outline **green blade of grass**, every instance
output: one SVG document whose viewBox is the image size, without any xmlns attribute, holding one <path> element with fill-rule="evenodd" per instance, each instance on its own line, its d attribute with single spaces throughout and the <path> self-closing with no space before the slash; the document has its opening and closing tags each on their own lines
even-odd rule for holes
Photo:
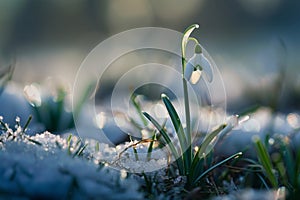
<svg viewBox="0 0 300 200">
<path fill-rule="evenodd" d="M 97 82 L 93 82 L 95 81 L 92 82 L 91 81 L 85 89 L 83 93 L 80 97 L 79 101 L 75 103 L 75 102 L 72 103 L 73 107 L 73 117 L 69 123 L 69 126 L 67 127 L 73 127 L 74 125 L 74 120 L 76 120 L 78 118 L 81 111 L 86 101 L 91 95 L 95 95 L 96 89 L 97 91 L 96 85 L 97 87 Z"/>
<path fill-rule="evenodd" d="M 3 130 L 8 131 L 8 126 L 1 120 L 0 119 L 0 123 L 3 129 Z"/>
<path fill-rule="evenodd" d="M 149 147 L 147 153 L 147 160 L 150 161 L 153 148 L 154 141 L 156 140 L 156 135 L 154 130 L 153 132 L 153 136 L 151 137 L 152 141 L 150 142 Z"/>
<path fill-rule="evenodd" d="M 263 167 L 267 177 L 269 180 L 271 184 L 274 188 L 278 188 L 278 184 L 274 173 L 273 172 L 273 168 L 270 156 L 269 155 L 266 148 L 261 141 L 258 136 L 256 137 L 253 138 L 253 139 L 258 158 L 259 158 L 260 163 Z"/>
<path fill-rule="evenodd" d="M 71 144 L 72 134 L 70 134 L 67 139 L 67 140 L 68 154 L 71 155 Z"/>
<path fill-rule="evenodd" d="M 142 109 L 140 104 L 136 99 L 137 95 L 133 94 L 131 97 L 131 102 L 136 110 L 144 126 L 147 126 L 148 124 L 148 123 L 143 114 L 142 113 Z"/>
<path fill-rule="evenodd" d="M 295 181 L 293 185 L 296 187 L 294 188 L 299 188 L 300 182 L 300 175 L 299 177 L 300 171 L 300 150 L 299 148 L 296 152 L 295 161 L 296 159 L 295 163 L 296 161 L 295 166 L 295 173 L 297 176 L 295 177 Z"/>
<path fill-rule="evenodd" d="M 215 130 L 211 133 L 206 136 L 203 141 L 193 160 L 192 166 L 196 164 L 198 160 L 196 159 L 200 159 L 202 157 L 207 155 L 211 152 L 218 140 L 223 138 L 226 134 L 232 130 L 235 126 L 237 122 L 234 120 L 238 120 L 236 118 L 232 118 L 233 121 L 229 120 L 229 122 L 220 126 Z"/>
<path fill-rule="evenodd" d="M 25 133 L 32 119 L 32 115 L 30 115 L 27 120 L 23 128 L 23 132 Z"/>
<path fill-rule="evenodd" d="M 297 151 L 296 149 L 296 161 L 295 165 L 297 165 L 295 167 L 297 175 L 298 174 L 300 174 L 300 147 Z"/>
<path fill-rule="evenodd" d="M 133 151 L 135 156 L 136 161 L 140 160 L 139 159 L 138 154 L 136 147 L 133 147 Z"/>
<path fill-rule="evenodd" d="M 150 179 L 152 178 L 148 178 L 148 177 L 143 171 L 142 175 L 144 178 L 146 185 L 146 187 L 149 193 L 151 193 L 152 189 L 152 183 Z"/>
<path fill-rule="evenodd" d="M 227 126 L 224 124 L 220 126 L 215 130 L 206 136 L 203 141 L 198 151 L 197 151 L 193 161 L 193 164 L 197 163 L 198 160 L 196 159 L 199 159 L 204 155 L 202 154 L 207 153 L 207 150 L 206 150 L 209 145 L 214 138 Z"/>
<path fill-rule="evenodd" d="M 179 155 L 176 149 L 169 136 L 165 131 L 160 125 L 152 116 L 145 112 L 143 112 L 143 115 L 153 124 L 163 137 L 171 151 L 176 160 L 176 161 L 180 174 L 184 174 L 184 166 L 183 161 L 181 155 L 179 158 Z"/>
<path fill-rule="evenodd" d="M 132 147 L 135 157 L 136 161 L 138 161 L 139 160 L 138 155 L 137 148 L 136 150 L 136 145 L 132 145 Z M 129 136 L 129 138 L 132 144 L 133 142 L 134 144 L 132 137 L 133 136 Z"/>
<path fill-rule="evenodd" d="M 73 159 L 75 156 L 79 156 L 83 153 L 84 149 L 88 146 L 88 143 L 86 143 L 83 147 L 79 148 L 73 155 Z"/>
<path fill-rule="evenodd" d="M 221 128 L 220 132 L 214 137 L 210 137 L 206 139 L 208 139 L 206 146 L 203 150 L 205 150 L 200 156 L 204 153 L 206 155 L 210 153 L 218 141 L 218 140 L 222 140 L 228 132 L 229 133 L 235 126 L 239 122 L 234 120 L 237 120 L 236 116 L 233 118 L 232 119 L 233 121 L 229 120 L 227 124 L 224 124 L 219 127 L 220 128 Z M 223 126 L 223 130 L 222 128 Z"/>
<path fill-rule="evenodd" d="M 263 176 L 258 173 L 255 174 L 258 176 L 262 183 L 268 191 L 270 189 L 264 178 L 265 177 L 261 177 Z"/>
<path fill-rule="evenodd" d="M 183 128 L 181 121 L 174 107 L 167 96 L 164 94 L 162 94 L 161 97 L 166 107 L 172 122 L 176 132 L 178 136 L 178 138 L 180 142 L 182 150 L 187 147 L 187 143 Z"/>
<path fill-rule="evenodd" d="M 31 137 L 26 136 L 27 139 L 31 142 L 37 145 L 42 146 L 42 143 L 39 142 L 35 140 L 30 138 Z"/>
<path fill-rule="evenodd" d="M 294 159 L 293 158 L 291 150 L 286 143 L 282 141 L 281 144 L 280 148 L 281 150 L 281 155 L 284 161 L 286 170 L 285 170 L 287 174 L 289 180 L 294 184 L 296 180 L 295 179 L 296 175 L 295 172 L 297 172 L 293 169 L 296 169 L 296 164 Z"/>
<path fill-rule="evenodd" d="M 182 124 L 178 115 L 174 107 L 167 96 L 164 94 L 162 94 L 161 97 L 166 107 L 177 135 L 180 143 L 182 153 L 185 166 L 185 173 L 188 173 L 190 167 L 191 161 L 191 155 L 188 149 L 189 147 L 190 149 L 190 145 L 188 145 L 186 139 Z"/>
<path fill-rule="evenodd" d="M 128 119 L 131 125 L 138 129 L 140 131 L 141 131 L 145 128 L 143 127 L 137 122 L 132 118 L 128 116 Z"/>
<path fill-rule="evenodd" d="M 100 147 L 99 142 L 97 142 L 95 147 L 95 151 L 98 152 L 100 151 Z"/>
<path fill-rule="evenodd" d="M 235 159 L 241 156 L 242 156 L 242 152 L 237 152 L 239 153 L 233 154 L 233 155 L 214 165 L 198 176 L 193 183 L 194 183 L 194 184 L 198 182 L 209 173 L 218 167 L 230 161 L 231 160 Z"/>
<path fill-rule="evenodd" d="M 196 168 L 198 168 L 197 165 L 198 165 L 200 160 L 203 156 L 203 155 L 206 151 L 207 146 L 208 146 L 213 139 L 224 129 L 226 125 L 222 125 L 219 127 L 211 133 L 205 137 L 200 147 L 196 153 L 193 159 L 193 161 L 191 167 L 191 173 L 194 173 Z"/>
</svg>

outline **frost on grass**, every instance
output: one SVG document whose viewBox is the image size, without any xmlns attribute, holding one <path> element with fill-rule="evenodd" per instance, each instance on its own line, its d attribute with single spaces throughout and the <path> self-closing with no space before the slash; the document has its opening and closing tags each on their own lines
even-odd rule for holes
<svg viewBox="0 0 300 200">
<path fill-rule="evenodd" d="M 132 173 L 150 172 L 158 170 L 168 166 L 168 161 L 167 163 L 168 153 L 163 150 L 157 150 L 152 152 L 149 160 L 148 148 L 148 144 L 143 144 L 135 145 L 139 142 L 136 141 L 128 142 L 119 145 L 115 147 L 110 147 L 106 144 L 99 144 L 94 140 L 87 140 L 88 145 L 86 150 L 93 156 L 95 162 L 104 162 L 109 164 L 109 165 L 118 169 L 122 169 Z M 99 145 L 99 149 L 97 151 L 97 145 Z M 133 151 L 135 147 L 136 152 Z"/>
<path fill-rule="evenodd" d="M 138 191 L 139 185 L 133 177 L 125 176 L 117 170 L 106 167 L 101 167 L 93 162 L 93 155 L 86 152 L 78 155 L 78 151 L 83 145 L 79 145 L 78 138 L 74 137 L 69 141 L 58 136 L 47 132 L 31 137 L 27 136 L 17 129 L 14 133 L 10 129 L 0 136 L 0 158 L 1 162 L 0 169 L 0 198 L 19 197 L 39 198 L 62 199 L 79 199 L 90 198 L 117 199 L 142 199 L 143 195 Z M 108 146 L 100 144 L 98 148 L 104 151 L 102 155 L 106 155 L 105 151 L 109 152 L 106 157 L 115 153 Z"/>
</svg>

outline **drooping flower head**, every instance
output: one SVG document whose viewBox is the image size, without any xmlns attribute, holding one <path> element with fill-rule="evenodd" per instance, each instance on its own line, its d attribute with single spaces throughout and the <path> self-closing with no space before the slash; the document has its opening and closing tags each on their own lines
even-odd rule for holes
<svg viewBox="0 0 300 200">
<path fill-rule="evenodd" d="M 192 84 L 196 84 L 200 79 L 204 71 L 205 77 L 208 82 L 212 82 L 213 78 L 213 73 L 212 69 L 211 64 L 202 52 L 202 49 L 200 45 L 198 43 L 195 47 L 195 54 L 191 57 L 186 65 L 184 76 L 186 80 L 191 82 Z"/>
<path fill-rule="evenodd" d="M 25 86 L 24 91 L 24 93 L 25 97 L 30 104 L 35 107 L 37 107 L 41 106 L 42 101 L 40 91 L 37 85 L 36 84 L 33 84 Z"/>
</svg>

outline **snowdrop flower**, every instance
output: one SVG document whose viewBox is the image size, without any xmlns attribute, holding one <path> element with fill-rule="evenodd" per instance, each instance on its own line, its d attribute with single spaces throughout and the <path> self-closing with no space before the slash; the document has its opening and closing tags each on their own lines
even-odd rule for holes
<svg viewBox="0 0 300 200">
<path fill-rule="evenodd" d="M 213 74 L 211 66 L 211 64 L 208 60 L 203 54 L 200 45 L 197 44 L 195 47 L 195 52 L 194 56 L 190 59 L 186 65 L 184 76 L 186 80 L 191 82 L 192 84 L 196 84 L 199 80 L 201 77 L 203 71 L 204 71 L 207 81 L 212 82 L 213 78 Z"/>
<path fill-rule="evenodd" d="M 35 84 L 33 84 L 25 86 L 24 90 L 24 94 L 27 100 L 32 106 L 36 106 L 37 107 L 41 106 L 41 100 L 42 102 L 40 92 L 38 88 Z"/>
</svg>

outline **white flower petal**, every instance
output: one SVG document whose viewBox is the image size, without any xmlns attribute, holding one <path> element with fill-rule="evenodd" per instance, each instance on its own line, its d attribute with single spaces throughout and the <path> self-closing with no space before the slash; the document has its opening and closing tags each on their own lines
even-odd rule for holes
<svg viewBox="0 0 300 200">
<path fill-rule="evenodd" d="M 199 64 L 200 64 L 200 66 L 204 69 L 201 69 L 205 72 L 205 76 L 208 82 L 212 82 L 213 78 L 213 74 L 210 62 L 207 60 L 203 54 L 201 54 L 201 60 Z"/>
<path fill-rule="evenodd" d="M 195 70 L 197 71 L 193 71 L 191 77 L 190 78 L 190 82 L 193 84 L 195 84 L 200 80 L 202 72 L 199 70 Z"/>
<path fill-rule="evenodd" d="M 25 86 L 24 91 L 24 92 L 25 97 L 29 103 L 33 106 L 37 106 L 37 107 L 41 105 L 41 97 L 40 92 L 37 86 L 33 84 Z"/>
<path fill-rule="evenodd" d="M 184 73 L 184 78 L 188 81 L 189 81 L 194 70 L 194 66 L 195 56 L 193 56 L 188 62 L 186 65 L 186 67 Z"/>
</svg>

